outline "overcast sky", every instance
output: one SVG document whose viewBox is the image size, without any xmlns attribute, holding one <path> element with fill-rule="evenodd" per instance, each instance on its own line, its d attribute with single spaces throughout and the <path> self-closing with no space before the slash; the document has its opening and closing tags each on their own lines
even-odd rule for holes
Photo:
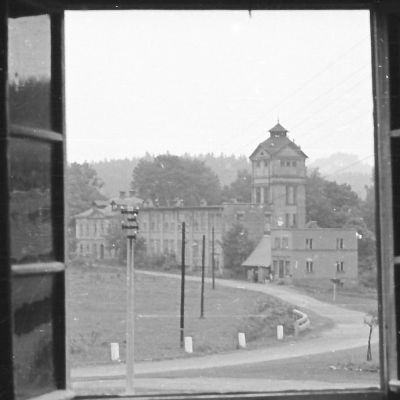
<svg viewBox="0 0 400 400">
<path fill-rule="evenodd" d="M 69 12 L 66 16 L 66 68 L 68 157 L 70 161 L 97 160 L 140 156 L 147 152 L 154 154 L 169 152 L 175 154 L 223 153 L 249 156 L 258 144 L 269 136 L 268 131 L 279 120 L 295 141 L 312 160 L 338 152 L 355 153 L 365 162 L 372 163 L 373 142 L 369 20 L 368 12 L 355 11 L 325 12 L 266 11 L 249 13 L 233 11 L 169 12 L 142 11 L 128 12 L 113 11 L 109 12 Z"/>
</svg>

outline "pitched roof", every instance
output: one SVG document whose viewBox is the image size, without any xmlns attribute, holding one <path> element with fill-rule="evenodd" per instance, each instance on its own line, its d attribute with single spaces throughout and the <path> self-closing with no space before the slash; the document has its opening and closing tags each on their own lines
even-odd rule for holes
<svg viewBox="0 0 400 400">
<path fill-rule="evenodd" d="M 253 159 L 257 153 L 261 150 L 265 151 L 267 153 L 271 156 L 278 154 L 282 150 L 287 147 L 290 147 L 298 153 L 300 157 L 307 158 L 307 155 L 301 150 L 302 149 L 286 136 L 287 130 L 278 122 L 274 127 L 269 130 L 270 134 L 269 138 L 258 145 L 255 151 L 251 154 L 250 159 Z"/>
<path fill-rule="evenodd" d="M 74 218 L 102 218 L 107 217 L 107 213 L 106 209 L 101 209 L 96 207 L 92 207 L 74 216 Z"/>
<path fill-rule="evenodd" d="M 264 235 L 256 247 L 246 260 L 242 264 L 242 266 L 249 267 L 258 266 L 267 267 L 271 265 L 271 239 L 270 235 Z"/>
<path fill-rule="evenodd" d="M 287 130 L 278 122 L 274 127 L 269 130 L 270 133 L 285 133 L 285 134 L 289 131 Z"/>
</svg>

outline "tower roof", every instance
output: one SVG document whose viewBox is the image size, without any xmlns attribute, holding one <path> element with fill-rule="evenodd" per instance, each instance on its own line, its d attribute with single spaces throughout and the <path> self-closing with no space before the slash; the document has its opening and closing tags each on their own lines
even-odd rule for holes
<svg viewBox="0 0 400 400">
<path fill-rule="evenodd" d="M 288 132 L 279 122 L 272 128 L 269 131 L 271 135 L 271 137 L 274 136 L 286 136 L 287 131 Z"/>
<path fill-rule="evenodd" d="M 303 158 L 307 158 L 307 155 L 302 151 L 300 147 L 291 140 L 286 135 L 288 131 L 278 122 L 274 127 L 269 130 L 271 136 L 266 140 L 258 145 L 254 152 L 251 154 L 250 159 L 256 156 L 261 149 L 267 153 L 271 156 L 274 156 L 281 152 L 284 148 L 289 147 L 293 149 L 297 153 L 299 157 Z"/>
</svg>

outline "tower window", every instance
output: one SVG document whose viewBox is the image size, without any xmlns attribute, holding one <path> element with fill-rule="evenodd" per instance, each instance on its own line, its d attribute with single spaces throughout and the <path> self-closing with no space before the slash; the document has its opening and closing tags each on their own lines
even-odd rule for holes
<svg viewBox="0 0 400 400">
<path fill-rule="evenodd" d="M 344 272 L 344 262 L 342 261 L 337 261 L 336 264 L 336 268 L 337 272 L 341 273 Z"/>
<path fill-rule="evenodd" d="M 306 238 L 306 248 L 308 249 L 312 249 L 313 247 L 313 239 L 311 238 Z"/>
<path fill-rule="evenodd" d="M 255 199 L 256 201 L 254 202 L 259 203 L 261 203 L 261 188 L 257 187 L 256 190 L 255 195 L 256 193 L 256 199 Z"/>
<path fill-rule="evenodd" d="M 344 247 L 344 239 L 342 238 L 337 238 L 336 241 L 336 249 L 343 249 Z"/>
<path fill-rule="evenodd" d="M 313 261 L 308 260 L 307 262 L 306 260 L 306 269 L 307 273 L 312 273 L 313 271 Z"/>
</svg>

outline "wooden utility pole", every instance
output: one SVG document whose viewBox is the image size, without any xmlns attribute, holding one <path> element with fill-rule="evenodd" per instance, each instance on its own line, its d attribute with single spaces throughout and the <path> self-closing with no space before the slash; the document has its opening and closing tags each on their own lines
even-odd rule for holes
<svg viewBox="0 0 400 400">
<path fill-rule="evenodd" d="M 182 222 L 182 237 L 181 260 L 181 296 L 180 319 L 180 345 L 183 349 L 184 345 L 184 312 L 185 290 L 185 222 Z"/>
<path fill-rule="evenodd" d="M 212 265 L 212 289 L 215 289 L 215 234 L 214 227 L 212 227 Z"/>
<path fill-rule="evenodd" d="M 203 235 L 202 240 L 202 266 L 201 285 L 201 301 L 200 314 L 200 318 L 204 318 L 204 289 L 205 269 L 205 235 Z"/>
</svg>

